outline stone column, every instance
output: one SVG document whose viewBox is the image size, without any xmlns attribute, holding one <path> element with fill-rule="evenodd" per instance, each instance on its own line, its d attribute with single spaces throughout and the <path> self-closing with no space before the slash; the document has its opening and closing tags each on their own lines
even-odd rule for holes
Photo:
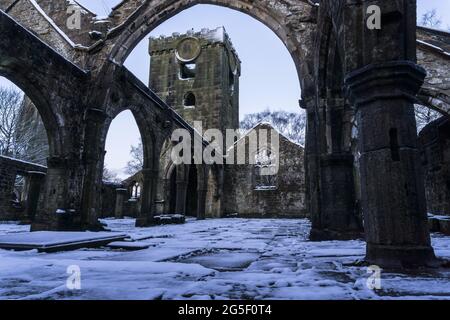
<svg viewBox="0 0 450 320">
<path fill-rule="evenodd" d="M 39 207 L 31 227 L 31 231 L 53 230 L 58 231 L 74 230 L 79 228 L 79 212 L 77 212 L 72 221 L 66 221 L 61 225 L 59 212 L 63 211 L 66 212 L 70 209 L 72 199 L 69 199 L 69 193 L 67 179 L 70 171 L 68 164 L 69 160 L 61 157 L 50 157 L 47 161 L 47 173 L 43 191 L 43 203 L 42 208 Z"/>
<path fill-rule="evenodd" d="M 321 138 L 325 137 L 325 140 L 319 139 L 321 142 L 320 150 L 322 154 L 319 159 L 320 213 L 315 220 L 311 232 L 310 239 L 319 241 L 328 240 L 343 240 L 359 238 L 363 238 L 363 232 L 356 205 L 354 173 L 354 159 L 351 148 L 351 129 L 347 120 L 350 108 L 345 102 L 345 99 L 339 98 L 328 98 L 322 101 L 322 112 L 326 112 L 326 117 L 320 121 L 326 121 L 325 125 L 321 125 Z"/>
<path fill-rule="evenodd" d="M 206 169 L 204 165 L 198 165 L 197 168 L 198 175 L 197 182 L 197 197 L 198 195 L 197 202 L 197 219 L 200 220 L 205 220 L 206 218 L 206 205 L 207 183 L 208 172 L 207 167 Z"/>
<path fill-rule="evenodd" d="M 103 228 L 98 221 L 98 216 L 101 205 L 101 196 L 103 168 L 103 161 L 105 154 L 101 139 L 103 127 L 107 118 L 107 114 L 103 110 L 93 108 L 86 110 L 85 119 L 85 147 L 83 157 L 83 162 L 85 170 L 84 174 L 82 199 L 81 208 L 81 228 L 85 230 L 90 230 L 97 231 Z"/>
<path fill-rule="evenodd" d="M 163 202 L 162 207 L 162 211 L 157 213 L 160 214 L 168 214 L 170 210 L 170 206 L 171 196 L 170 191 L 171 193 L 170 182 L 170 178 L 164 178 L 162 184 L 163 185 L 158 187 L 160 187 L 162 191 L 161 196 Z"/>
<path fill-rule="evenodd" d="M 185 181 L 177 181 L 177 185 L 176 204 L 176 214 L 180 214 L 184 215 L 186 212 L 186 204 L 187 186 L 187 182 Z"/>
<path fill-rule="evenodd" d="M 180 166 L 174 169 L 179 171 L 177 171 L 176 180 L 176 186 L 177 190 L 176 195 L 176 214 L 180 214 L 185 215 L 186 213 L 186 201 L 187 191 L 189 172 L 189 166 L 186 165 L 182 167 Z"/>
<path fill-rule="evenodd" d="M 344 153 L 342 154 L 335 154 L 325 155 L 321 157 L 320 165 L 321 191 L 321 203 L 320 228 L 312 227 L 310 238 L 314 241 L 335 240 L 346 240 L 364 237 L 361 224 L 358 219 L 358 213 L 355 207 L 355 194 L 353 168 L 353 155 Z"/>
<path fill-rule="evenodd" d="M 128 190 L 123 188 L 118 188 L 117 190 L 116 188 L 116 192 L 115 211 L 114 209 L 116 219 L 123 219 L 124 215 L 123 208 L 124 210 L 124 202 L 126 201 L 128 194 Z"/>
<path fill-rule="evenodd" d="M 38 208 L 39 198 L 44 186 L 46 174 L 47 173 L 35 171 L 31 171 L 27 173 L 28 192 L 27 195 L 27 200 L 25 214 L 26 219 L 31 222 L 34 221 L 35 216 Z"/>
<path fill-rule="evenodd" d="M 357 108 L 359 139 L 362 203 L 367 243 L 367 261 L 383 266 L 425 265 L 434 261 L 435 257 L 430 242 L 430 236 L 428 231 L 424 189 L 417 140 L 415 117 L 413 103 L 425 76 L 425 70 L 410 61 L 390 61 L 366 66 L 349 74 L 346 78 L 346 85 Z"/>
<path fill-rule="evenodd" d="M 138 211 L 138 217 L 136 221 L 136 227 L 143 227 L 150 226 L 154 224 L 153 220 L 156 195 L 156 185 L 158 174 L 158 169 L 142 169 L 143 183 L 141 193 L 141 207 Z"/>
<path fill-rule="evenodd" d="M 0 219 L 5 220 L 10 219 L 11 202 L 12 194 L 14 190 L 14 185 L 16 176 L 16 172 L 9 169 L 7 165 L 2 166 L 1 162 L 6 161 L 0 157 L 0 215 Z"/>
</svg>

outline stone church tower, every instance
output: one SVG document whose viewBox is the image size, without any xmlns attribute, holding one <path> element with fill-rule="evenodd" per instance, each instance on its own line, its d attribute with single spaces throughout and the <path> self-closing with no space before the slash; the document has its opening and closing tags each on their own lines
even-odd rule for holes
<svg viewBox="0 0 450 320">
<path fill-rule="evenodd" d="M 200 32 L 195 33 L 191 31 L 183 35 L 176 33 L 169 37 L 150 38 L 149 51 L 151 57 L 150 88 L 191 125 L 196 121 L 203 121 L 203 129 L 239 129 L 239 79 L 241 71 L 241 62 L 224 27 L 220 27 L 214 30 L 204 29 Z"/>
</svg>

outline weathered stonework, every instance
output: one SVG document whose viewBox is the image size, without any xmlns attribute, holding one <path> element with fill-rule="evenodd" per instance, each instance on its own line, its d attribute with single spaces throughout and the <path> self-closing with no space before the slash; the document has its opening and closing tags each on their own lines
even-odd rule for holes
<svg viewBox="0 0 450 320">
<path fill-rule="evenodd" d="M 418 45 L 417 52 L 417 56 L 418 64 L 425 68 L 427 75 L 424 83 L 418 97 L 421 103 L 447 116 L 450 116 L 450 70 L 449 66 L 450 62 L 450 33 L 443 31 L 425 28 L 426 27 L 418 27 L 417 38 Z"/>
<path fill-rule="evenodd" d="M 11 221 L 15 220 L 28 221 L 32 221 L 37 210 L 39 198 L 43 187 L 45 183 L 45 176 L 47 171 L 46 167 L 39 165 L 2 156 L 0 156 L 0 221 Z M 14 190 L 16 179 L 20 175 L 23 179 L 22 189 L 18 191 Z M 13 203 L 13 193 L 17 199 L 17 202 Z"/>
<path fill-rule="evenodd" d="M 251 165 L 248 160 L 246 165 L 226 165 L 222 167 L 192 166 L 174 166 L 171 158 L 172 144 L 168 140 L 164 145 L 160 159 L 160 170 L 156 206 L 156 214 L 185 214 L 200 218 L 207 217 L 219 217 L 234 213 L 249 217 L 272 217 L 276 216 L 295 217 L 305 216 L 305 204 L 303 148 L 281 137 L 280 170 L 276 176 L 278 180 L 276 189 L 263 189 L 255 186 L 255 165 Z M 200 32 L 190 32 L 186 34 L 175 34 L 169 37 L 151 38 L 149 52 L 151 56 L 150 87 L 185 120 L 192 125 L 196 122 L 201 122 L 203 130 L 218 129 L 225 135 L 227 129 L 237 130 L 239 120 L 239 89 L 240 61 L 224 28 L 220 28 L 213 30 L 204 29 Z M 260 124 L 256 129 L 273 129 Z M 185 97 L 190 95 L 193 99 L 189 105 Z M 133 176 L 127 181 L 134 181 Z M 189 65 L 192 69 L 184 69 Z"/>
<path fill-rule="evenodd" d="M 215 0 L 207 2 L 239 10 L 261 20 L 278 35 L 290 52 L 297 68 L 302 89 L 301 104 L 308 113 L 306 160 L 307 201 L 314 232 L 325 236 L 353 234 L 355 228 L 329 222 L 336 218 L 338 222 L 352 219 L 355 195 L 331 197 L 336 192 L 353 189 L 350 159 L 344 167 L 340 161 L 330 163 L 329 159 L 349 159 L 351 154 L 349 143 L 349 119 L 356 115 L 358 126 L 358 139 L 361 200 L 367 244 L 367 260 L 380 266 L 429 265 L 435 261 L 426 222 L 425 198 L 416 139 L 413 105 L 426 75 L 424 70 L 416 66 L 416 0 L 374 1 L 321 0 L 320 5 L 308 0 L 261 0 Z M 151 90 L 123 68 L 124 61 L 139 42 L 158 25 L 184 9 L 202 2 L 197 0 L 125 0 L 113 10 L 102 32 L 93 34 L 97 38 L 89 40 L 84 36 L 99 25 L 83 24 L 77 47 L 60 25 L 64 20 L 40 9 L 29 1 L 0 0 L 0 73 L 21 87 L 40 112 L 49 138 L 49 155 L 47 176 L 43 194 L 43 208 L 37 213 L 33 229 L 66 229 L 58 223 L 58 210 L 72 213 L 72 229 L 98 229 L 105 141 L 106 134 L 112 119 L 122 110 L 132 110 L 142 134 L 145 153 L 141 206 L 137 221 L 138 225 L 151 225 L 155 211 L 160 155 L 165 142 L 175 128 L 185 128 L 193 132 L 192 128 Z M 205 187 L 213 176 L 218 186 L 223 185 L 223 175 L 219 166 L 196 172 L 210 171 L 216 174 L 197 178 L 197 209 L 202 210 L 203 199 L 210 196 Z M 364 17 L 367 5 L 380 4 L 385 24 L 381 30 L 366 29 Z M 66 0 L 53 0 L 51 4 L 68 5 Z M 182 169 L 179 176 L 189 177 L 190 170 Z M 220 198 L 222 193 L 219 187 L 214 196 Z M 181 211 L 183 202 L 177 201 L 177 209 Z M 180 199 L 188 186 L 181 188 Z M 47 1 L 38 2 L 46 8 Z"/>
<path fill-rule="evenodd" d="M 261 176 L 259 171 L 260 165 L 250 162 L 250 158 L 246 157 L 246 164 L 225 166 L 224 196 L 224 207 L 225 215 L 237 215 L 241 217 L 274 218 L 272 217 L 291 218 L 307 217 L 305 200 L 304 148 L 281 135 L 269 124 L 262 123 L 257 126 L 239 140 L 236 144 L 228 153 L 235 153 L 237 158 L 237 151 L 240 147 L 249 150 L 249 138 L 250 134 L 257 134 L 259 138 L 264 134 L 269 135 L 273 134 L 277 136 L 279 141 L 279 150 L 276 155 L 279 161 L 277 172 L 272 176 Z M 272 146 L 269 139 L 268 147 Z"/>
<path fill-rule="evenodd" d="M 150 88 L 179 114 L 185 120 L 193 126 L 195 121 L 201 121 L 204 130 L 217 129 L 224 131 L 228 129 L 239 129 L 239 80 L 241 69 L 241 63 L 225 29 L 222 27 L 215 30 L 204 29 L 200 32 L 190 32 L 186 34 L 176 34 L 170 37 L 150 38 L 149 52 L 151 59 L 150 78 L 149 82 Z"/>
<path fill-rule="evenodd" d="M 427 201 L 427 212 L 436 215 L 450 215 L 450 123 L 447 118 L 443 117 L 427 125 L 419 134 L 419 141 L 421 148 L 421 158 L 425 176 L 425 186 Z"/>
</svg>

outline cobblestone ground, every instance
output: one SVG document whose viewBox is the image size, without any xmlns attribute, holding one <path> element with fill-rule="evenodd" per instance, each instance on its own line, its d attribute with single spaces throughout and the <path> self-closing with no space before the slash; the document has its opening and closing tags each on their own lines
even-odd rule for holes
<svg viewBox="0 0 450 320">
<path fill-rule="evenodd" d="M 450 299 L 450 269 L 437 269 L 398 273 L 384 270 L 381 274 L 381 289 L 373 291 L 366 284 L 370 275 L 366 267 L 358 267 L 353 263 L 364 257 L 365 243 L 360 241 L 307 242 L 310 225 L 308 220 L 261 220 L 229 219 L 200 221 L 190 220 L 185 225 L 163 226 L 151 228 L 134 228 L 134 219 L 104 220 L 112 230 L 128 233 L 134 240 L 150 245 L 148 249 L 131 252 L 109 248 L 83 249 L 68 252 L 50 253 L 39 253 L 35 251 L 16 252 L 0 250 L 0 299 L 7 299 Z M 434 234 L 433 243 L 438 256 L 450 259 L 450 237 Z M 67 288 L 68 266 L 79 266 L 81 273 L 81 290 L 71 290 Z M 29 226 L 20 226 L 13 224 L 2 224 L 0 228 L 0 234 L 27 232 Z"/>
</svg>

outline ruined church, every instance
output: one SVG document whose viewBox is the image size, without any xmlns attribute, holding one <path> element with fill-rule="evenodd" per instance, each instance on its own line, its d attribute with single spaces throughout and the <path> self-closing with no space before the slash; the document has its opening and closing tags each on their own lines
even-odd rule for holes
<svg viewBox="0 0 450 320">
<path fill-rule="evenodd" d="M 448 32 L 417 27 L 416 0 L 379 1 L 312 0 L 260 1 L 247 0 L 237 1 L 212 0 L 208 3 L 228 7 L 246 13 L 262 22 L 279 37 L 290 53 L 298 72 L 302 93 L 300 104 L 307 114 L 306 148 L 294 147 L 286 141 L 286 149 L 304 153 L 304 166 L 292 172 L 280 170 L 276 178 L 258 179 L 261 166 L 242 167 L 229 174 L 229 167 L 218 164 L 174 167 L 165 158 L 171 147 L 170 137 L 174 130 L 183 129 L 195 137 L 196 131 L 190 123 L 200 114 L 207 127 L 238 126 L 237 105 L 240 62 L 223 30 L 207 31 L 187 35 L 177 43 L 178 35 L 152 40 L 150 47 L 157 78 L 148 85 L 141 82 L 124 65 L 126 59 L 141 40 L 159 25 L 177 13 L 203 1 L 191 0 L 160 1 L 126 0 L 119 3 L 107 18 L 99 18 L 88 10 L 81 10 L 80 30 L 73 30 L 66 25 L 68 7 L 77 2 L 61 0 L 0 0 L 0 74 L 21 88 L 39 111 L 48 139 L 48 156 L 45 167 L 5 157 L 1 158 L 0 209 L 5 214 L 17 208 L 17 199 L 11 202 L 12 187 L 20 174 L 25 180 L 26 204 L 24 210 L 32 223 L 31 230 L 101 230 L 100 220 L 107 195 L 120 204 L 112 210 L 117 217 L 123 215 L 122 202 L 136 210 L 136 226 L 154 226 L 156 217 L 174 211 L 203 218 L 228 214 L 257 215 L 272 213 L 273 206 L 286 206 L 282 211 L 298 215 L 304 207 L 311 220 L 310 239 L 319 241 L 360 238 L 363 233 L 366 241 L 366 262 L 383 266 L 429 266 L 437 263 L 430 236 L 427 206 L 436 213 L 449 193 L 435 191 L 449 182 L 437 176 L 439 171 L 446 174 L 447 157 L 446 126 L 437 122 L 425 131 L 419 145 L 414 110 L 414 104 L 421 104 L 449 117 L 448 66 L 450 53 Z M 126 109 L 133 113 L 142 136 L 144 148 L 144 164 L 138 180 L 130 187 L 138 200 L 128 204 L 130 193 L 125 185 L 111 194 L 102 182 L 106 137 L 113 118 Z M 367 8 L 374 4 L 382 6 L 382 30 L 374 30 L 366 26 Z M 283 189 L 283 176 L 292 177 L 292 190 Z M 270 149 L 261 154 L 270 159 Z"/>
</svg>

